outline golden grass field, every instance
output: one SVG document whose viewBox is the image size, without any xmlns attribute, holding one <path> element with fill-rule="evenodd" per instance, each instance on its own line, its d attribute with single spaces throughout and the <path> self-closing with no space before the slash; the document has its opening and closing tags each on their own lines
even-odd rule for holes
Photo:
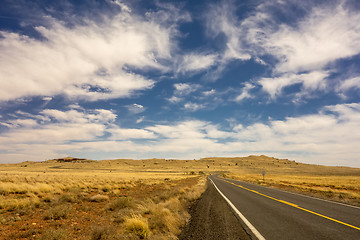
<svg viewBox="0 0 360 240">
<path fill-rule="evenodd" d="M 164 239 L 176 239 L 182 228 L 189 218 L 188 208 L 201 194 L 205 188 L 206 175 L 220 173 L 227 177 L 290 190 L 360 206 L 360 169 L 343 167 L 329 167 L 299 163 L 292 161 L 261 156 L 250 156 L 239 158 L 208 158 L 197 160 L 166 160 L 162 159 L 134 160 L 123 159 L 118 160 L 60 162 L 53 160 L 42 162 L 27 162 L 16 164 L 0 164 L 0 239 Z M 264 180 L 262 174 L 265 170 Z"/>
</svg>

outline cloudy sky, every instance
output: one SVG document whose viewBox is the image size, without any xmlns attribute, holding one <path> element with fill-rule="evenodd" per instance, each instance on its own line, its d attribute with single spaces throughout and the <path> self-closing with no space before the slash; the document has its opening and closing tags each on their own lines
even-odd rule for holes
<svg viewBox="0 0 360 240">
<path fill-rule="evenodd" d="M 190 159 L 215 156 L 229 156 L 266 155 L 309 163 L 360 167 L 360 2 L 356 0 L 313 1 L 309 0 L 226 0 L 222 1 L 102 0 L 60 1 L 38 0 L 2 0 L 0 11 L 0 163 L 19 162 L 27 160 L 39 161 L 66 156 L 96 159 L 131 158 L 169 158 Z"/>
</svg>

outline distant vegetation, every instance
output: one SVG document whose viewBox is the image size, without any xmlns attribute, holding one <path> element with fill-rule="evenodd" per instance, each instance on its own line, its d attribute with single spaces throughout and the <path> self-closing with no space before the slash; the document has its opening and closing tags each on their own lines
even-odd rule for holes
<svg viewBox="0 0 360 240">
<path fill-rule="evenodd" d="M 133 160 L 129 159 L 96 161 L 72 158 L 56 159 L 43 162 L 27 162 L 16 164 L 0 164 L 0 222 L 1 234 L 7 239 L 31 238 L 42 239 L 175 239 L 189 218 L 188 207 L 204 192 L 206 175 L 220 173 L 225 177 L 233 178 L 304 193 L 357 205 L 360 205 L 360 169 L 341 167 L 328 167 L 298 163 L 293 161 L 262 156 L 251 156 L 240 158 L 208 158 L 197 160 L 167 160 L 163 159 Z"/>
</svg>

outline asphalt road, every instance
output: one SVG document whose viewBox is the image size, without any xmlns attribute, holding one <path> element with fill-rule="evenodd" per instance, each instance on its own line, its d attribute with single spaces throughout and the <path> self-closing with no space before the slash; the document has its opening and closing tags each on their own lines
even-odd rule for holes
<svg viewBox="0 0 360 240">
<path fill-rule="evenodd" d="M 216 176 L 211 176 L 210 179 L 214 182 L 216 186 L 265 239 L 269 240 L 274 239 L 274 240 L 289 239 L 293 240 L 298 239 L 328 239 L 360 240 L 360 208 L 322 200 L 301 195 L 239 181 L 220 178 Z"/>
</svg>

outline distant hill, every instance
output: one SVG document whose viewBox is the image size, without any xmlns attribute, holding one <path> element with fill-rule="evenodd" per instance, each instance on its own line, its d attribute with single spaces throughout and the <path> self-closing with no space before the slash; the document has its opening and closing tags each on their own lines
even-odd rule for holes
<svg viewBox="0 0 360 240">
<path fill-rule="evenodd" d="M 57 163 L 66 162 L 92 162 L 95 160 L 90 160 L 81 158 L 69 157 L 64 157 L 66 158 L 61 158 L 45 161 L 48 162 L 59 162 Z"/>
</svg>

